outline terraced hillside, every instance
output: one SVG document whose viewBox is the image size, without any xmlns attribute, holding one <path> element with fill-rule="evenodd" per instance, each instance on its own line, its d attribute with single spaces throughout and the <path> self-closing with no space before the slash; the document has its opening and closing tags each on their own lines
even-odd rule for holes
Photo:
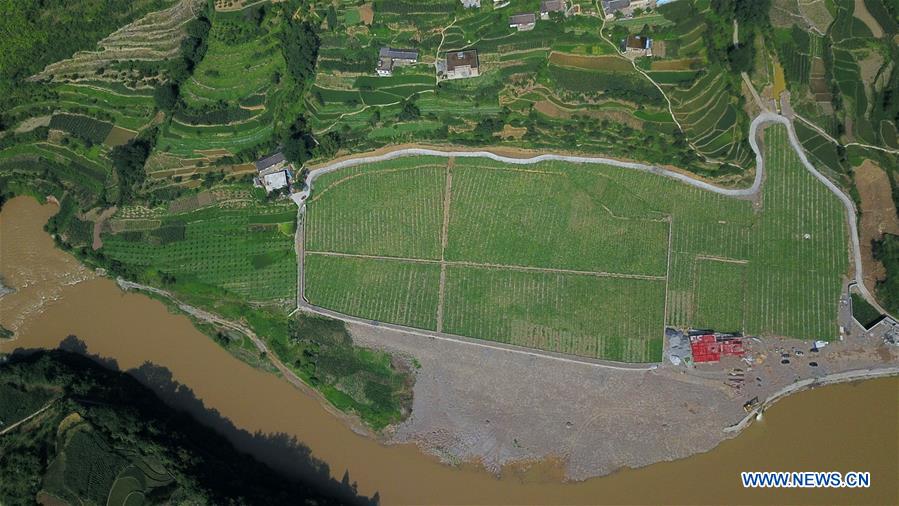
<svg viewBox="0 0 899 506">
<path fill-rule="evenodd" d="M 587 166 L 556 162 L 516 167 L 478 159 L 407 158 L 334 172 L 318 178 L 306 219 L 306 296 L 310 303 L 365 318 L 589 357 L 635 362 L 660 361 L 664 325 L 829 340 L 837 337 L 836 316 L 843 275 L 847 269 L 847 244 L 842 203 L 801 165 L 781 125 L 766 129 L 764 153 L 768 174 L 756 208 L 751 201 L 725 197 L 655 175 L 607 166 Z"/>
<path fill-rule="evenodd" d="M 530 32 L 508 27 L 510 15 L 540 10 L 538 0 L 529 0 L 496 10 L 488 2 L 478 9 L 463 9 L 459 3 L 446 0 L 407 1 L 379 0 L 362 6 L 347 0 L 336 6 L 334 20 L 324 24 L 315 83 L 307 100 L 311 126 L 317 134 L 338 133 L 342 146 L 355 152 L 390 143 L 414 141 L 472 144 L 492 144 L 598 153 L 679 165 L 697 170 L 715 171 L 716 166 L 703 164 L 687 147 L 668 112 L 667 105 L 659 91 L 599 35 L 600 19 L 593 12 L 539 21 Z M 479 78 L 438 81 L 434 63 L 448 52 L 476 49 L 480 66 Z M 418 50 L 419 64 L 395 68 L 392 77 L 378 77 L 375 71 L 379 50 L 385 46 Z"/>
<path fill-rule="evenodd" d="M 243 152 L 271 149 L 275 119 L 273 112 L 281 86 L 278 79 L 286 72 L 278 37 L 280 18 L 268 10 L 259 21 L 246 19 L 248 11 L 231 12 L 216 12 L 212 18 L 207 52 L 190 78 L 182 84 L 180 94 L 184 106 L 165 127 L 158 142 L 160 148 L 148 163 L 150 178 L 161 178 L 207 171 L 206 167 L 222 157 L 233 157 Z"/>
<path fill-rule="evenodd" d="M 899 88 L 899 72 L 896 68 L 899 51 L 895 43 L 899 28 L 894 6 L 879 0 L 860 2 L 836 0 L 828 10 L 809 17 L 794 6 L 777 4 L 771 11 L 771 21 L 775 28 L 775 43 L 777 55 L 783 68 L 792 106 L 800 116 L 797 129 L 803 144 L 815 161 L 827 169 L 830 176 L 851 186 L 850 169 L 864 157 L 874 159 L 884 166 L 895 166 L 895 159 L 882 150 L 866 150 L 863 145 L 846 149 L 852 142 L 895 151 L 899 149 L 896 125 L 899 120 L 899 106 L 893 98 Z M 806 24 L 794 24 L 792 20 L 804 17 L 817 21 Z"/>
<path fill-rule="evenodd" d="M 661 86 L 671 101 L 674 115 L 686 133 L 692 147 L 708 158 L 747 167 L 752 164 L 752 154 L 745 139 L 748 131 L 748 118 L 741 108 L 742 104 L 738 85 L 734 83 L 735 75 L 719 61 L 712 61 L 708 54 L 708 42 L 710 27 L 706 19 L 712 15 L 709 2 L 687 1 L 667 4 L 657 10 L 669 24 L 655 25 L 658 32 L 652 34 L 656 50 L 651 61 L 641 61 L 648 75 Z"/>
<path fill-rule="evenodd" d="M 150 129 L 158 119 L 153 93 L 156 87 L 166 76 L 166 61 L 179 53 L 180 44 L 187 34 L 185 27 L 202 9 L 202 0 L 182 0 L 166 9 L 151 13 L 121 28 L 98 42 L 96 51 L 82 51 L 65 60 L 51 64 L 30 80 L 34 82 L 30 101 L 24 101 L 3 112 L 3 119 L 12 126 L 0 145 L 0 179 L 13 187 L 41 185 L 58 187 L 47 191 L 62 199 L 61 189 L 71 190 L 83 210 L 97 203 L 114 202 L 119 199 L 119 179 L 112 166 L 110 153 L 113 148 L 124 144 Z"/>
</svg>

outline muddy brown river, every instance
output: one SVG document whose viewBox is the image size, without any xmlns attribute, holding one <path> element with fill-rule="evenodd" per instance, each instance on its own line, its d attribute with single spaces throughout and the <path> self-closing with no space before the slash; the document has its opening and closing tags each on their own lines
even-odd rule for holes
<svg viewBox="0 0 899 506">
<path fill-rule="evenodd" d="M 193 328 L 187 317 L 171 314 L 163 304 L 140 294 L 124 293 L 112 281 L 85 271 L 72 257 L 57 249 L 41 227 L 56 210 L 55 205 L 39 205 L 34 199 L 19 197 L 7 203 L 0 214 L 0 276 L 18 292 L 0 298 L 0 323 L 17 331 L 16 341 L 0 342 L 0 352 L 10 352 L 17 348 L 54 347 L 71 334 L 87 344 L 88 352 L 116 360 L 121 369 L 137 368 L 148 362 L 168 369 L 176 381 L 188 386 L 207 408 L 213 408 L 239 428 L 264 434 L 285 433 L 308 445 L 313 456 L 329 464 L 332 476 L 340 479 L 346 471 L 364 495 L 378 492 L 384 504 L 662 504 L 772 504 L 899 504 L 899 377 L 825 387 L 793 395 L 770 408 L 762 421 L 707 453 L 576 483 L 560 482 L 561 470 L 555 463 L 543 463 L 506 469 L 500 479 L 473 465 L 449 467 L 409 445 L 386 446 L 357 434 L 322 407 L 318 400 L 271 374 L 248 367 Z M 867 489 L 745 490 L 740 483 L 740 470 L 818 471 L 871 471 L 873 485 Z M 243 449 L 259 454 L 266 453 L 243 441 Z"/>
</svg>

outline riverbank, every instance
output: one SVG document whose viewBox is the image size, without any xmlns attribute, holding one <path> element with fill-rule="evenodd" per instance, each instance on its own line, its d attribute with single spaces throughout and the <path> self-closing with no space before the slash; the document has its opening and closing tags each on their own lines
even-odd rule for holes
<svg viewBox="0 0 899 506">
<path fill-rule="evenodd" d="M 0 343 L 0 353 L 22 348 L 54 348 L 73 334 L 83 343 L 83 352 L 98 356 L 156 386 L 176 384 L 156 391 L 168 402 L 191 413 L 235 442 L 237 447 L 280 469 L 295 473 L 298 454 L 311 455 L 327 465 L 332 477 L 358 483 L 361 494 L 379 494 L 383 504 L 652 504 L 666 502 L 715 503 L 770 503 L 884 504 L 896 497 L 896 488 L 881 480 L 865 490 L 745 491 L 739 484 L 739 471 L 770 468 L 806 469 L 824 462 L 839 470 L 870 470 L 877 476 L 895 476 L 899 469 L 892 459 L 898 452 L 883 444 L 895 439 L 899 408 L 890 402 L 899 386 L 896 379 L 867 381 L 858 386 L 838 385 L 795 394 L 770 410 L 763 423 L 750 425 L 740 436 L 719 444 L 721 428 L 745 415 L 730 389 L 709 371 L 697 371 L 706 377 L 660 371 L 642 372 L 628 380 L 573 368 L 546 365 L 539 357 L 523 357 L 503 370 L 501 360 L 518 354 L 476 353 L 470 346 L 468 355 L 445 354 L 445 342 L 418 338 L 422 349 L 431 349 L 431 359 L 418 370 L 419 384 L 436 394 L 435 410 L 454 408 L 443 415 L 457 420 L 431 439 L 453 441 L 454 431 L 471 423 L 483 434 L 475 449 L 489 449 L 500 458 L 517 444 L 532 452 L 542 449 L 515 428 L 531 419 L 550 433 L 568 437 L 570 446 L 584 452 L 565 462 L 558 447 L 549 453 L 557 457 L 535 464 L 501 466 L 499 479 L 475 465 L 445 466 L 410 444 L 385 445 L 353 432 L 323 408 L 319 400 L 278 377 L 243 364 L 194 328 L 187 316 L 172 314 L 164 304 L 138 293 L 122 292 L 113 281 L 100 277 L 58 287 L 59 269 L 74 268 L 41 227 L 53 210 L 24 197 L 5 207 L 0 218 L 3 236 L 0 274 L 28 273 L 33 295 L 59 289 L 59 297 L 27 316 L 16 341 Z M 575 483 L 561 483 L 567 467 L 584 456 L 619 460 L 651 457 L 662 460 L 710 448 L 710 452 Z M 427 436 L 424 410 L 396 430 L 397 443 L 401 434 Z M 646 396 L 643 390 L 664 379 L 669 392 L 686 392 L 690 399 Z M 0 323 L 15 317 L 9 310 L 21 292 L 0 299 Z M 622 409 L 606 403 L 618 389 L 634 398 Z M 736 415 L 719 424 L 714 399 L 722 399 L 721 409 Z M 857 353 L 851 349 L 833 355 L 853 354 L 846 361 L 871 360 L 874 355 Z M 32 252 L 28 255 L 7 255 L 13 246 Z M 656 433 L 682 435 L 666 444 Z M 650 443 L 660 441 L 651 455 L 644 452 Z M 548 412 L 542 402 L 549 397 L 555 406 Z M 440 381 L 451 380 L 440 395 Z M 670 420 L 665 408 L 677 409 Z M 822 434 L 834 441 L 821 445 Z M 587 418 L 568 419 L 582 412 Z M 834 367 L 850 364 L 834 361 Z"/>
</svg>

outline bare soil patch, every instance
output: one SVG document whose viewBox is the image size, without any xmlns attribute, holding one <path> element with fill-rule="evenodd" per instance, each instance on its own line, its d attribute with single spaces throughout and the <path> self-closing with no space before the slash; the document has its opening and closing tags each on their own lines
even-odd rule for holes
<svg viewBox="0 0 899 506">
<path fill-rule="evenodd" d="M 884 279 L 886 272 L 882 264 L 873 257 L 872 241 L 881 239 L 884 233 L 899 234 L 899 218 L 891 194 L 891 188 L 887 173 L 874 163 L 866 159 L 865 162 L 855 170 L 855 181 L 861 200 L 860 246 L 865 277 L 864 281 L 867 288 L 873 291 L 878 281 Z"/>
<path fill-rule="evenodd" d="M 562 119 L 570 118 L 571 114 L 563 109 L 560 108 L 553 103 L 547 100 L 542 100 L 534 103 L 534 109 L 542 114 L 553 118 Z"/>
<path fill-rule="evenodd" d="M 803 0 L 798 3 L 798 8 L 800 13 L 809 26 L 821 34 L 824 34 L 834 19 L 827 7 L 824 0 L 819 0 L 811 1 Z"/>
<path fill-rule="evenodd" d="M 552 52 L 549 57 L 550 63 L 558 65 L 590 70 L 623 71 L 632 70 L 632 65 L 627 61 L 619 57 L 607 55 L 601 56 L 588 56 L 569 54 L 556 52 Z"/>
<path fill-rule="evenodd" d="M 101 234 L 104 225 L 109 218 L 115 214 L 118 209 L 116 206 L 112 206 L 111 208 L 107 209 L 98 215 L 97 219 L 94 222 L 92 233 L 92 249 L 95 251 L 101 248 L 103 244 L 102 243 Z"/>
<path fill-rule="evenodd" d="M 882 28 L 868 10 L 863 0 L 854 0 L 854 16 L 863 22 L 871 31 L 874 37 L 881 38 L 884 33 Z"/>
<path fill-rule="evenodd" d="M 359 12 L 362 22 L 367 25 L 371 25 L 373 21 L 374 15 L 373 7 L 371 3 L 367 3 L 359 7 Z"/>
<path fill-rule="evenodd" d="M 44 115 L 25 119 L 15 128 L 14 132 L 18 134 L 28 132 L 40 127 L 44 127 L 49 126 L 52 115 Z"/>
<path fill-rule="evenodd" d="M 666 41 L 653 41 L 652 50 L 654 56 L 661 58 L 665 58 L 667 53 L 666 48 Z"/>
<path fill-rule="evenodd" d="M 527 132 L 527 128 L 523 127 L 514 127 L 508 124 L 507 123 L 499 134 L 499 138 L 507 139 L 509 138 L 517 140 L 521 139 L 523 135 Z"/>
<path fill-rule="evenodd" d="M 860 74 L 863 82 L 870 86 L 873 86 L 878 73 L 884 62 L 883 55 L 877 50 L 871 51 L 869 55 L 859 61 Z"/>
<path fill-rule="evenodd" d="M 113 147 L 126 144 L 129 141 L 137 136 L 137 132 L 117 126 L 114 126 L 110 131 L 103 143 L 109 146 Z"/>
<path fill-rule="evenodd" d="M 651 70 L 690 70 L 695 68 L 700 62 L 698 59 L 689 58 L 691 59 L 680 59 L 660 61 L 653 61 L 651 65 Z M 653 46 L 653 50 L 655 50 L 655 46 Z"/>
</svg>

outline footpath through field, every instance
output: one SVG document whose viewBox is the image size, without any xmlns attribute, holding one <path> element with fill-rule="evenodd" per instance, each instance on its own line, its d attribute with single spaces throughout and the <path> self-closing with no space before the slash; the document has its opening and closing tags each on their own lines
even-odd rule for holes
<svg viewBox="0 0 899 506">
<path fill-rule="evenodd" d="M 346 168 L 414 156 L 432 156 L 448 158 L 451 165 L 454 158 L 484 158 L 513 165 L 531 165 L 549 161 L 557 161 L 581 164 L 598 164 L 660 175 L 700 189 L 733 198 L 752 198 L 759 194 L 764 178 L 764 157 L 758 143 L 758 129 L 766 124 L 780 124 L 786 127 L 790 144 L 805 168 L 838 197 L 845 207 L 850 232 L 852 256 L 854 260 L 854 278 L 863 297 L 881 312 L 886 313 L 864 285 L 855 207 L 853 200 L 816 169 L 809 161 L 801 147 L 792 124 L 787 118 L 770 111 L 763 111 L 752 121 L 749 132 L 749 142 L 756 156 L 756 170 L 752 185 L 747 188 L 737 189 L 723 188 L 686 174 L 658 166 L 618 160 L 609 158 L 549 153 L 528 157 L 517 157 L 502 155 L 486 150 L 443 150 L 419 147 L 403 147 L 374 155 L 362 156 L 341 160 L 309 171 L 305 181 L 305 189 L 292 197 L 299 207 L 300 222 L 297 229 L 298 289 L 298 304 L 294 312 L 301 310 L 367 326 L 386 328 L 427 337 L 496 349 L 501 349 L 555 359 L 628 370 L 645 370 L 655 365 L 629 366 L 615 362 L 576 358 L 566 355 L 517 346 L 490 342 L 444 333 L 439 325 L 436 332 L 355 317 L 310 304 L 304 294 L 303 264 L 306 252 L 303 245 L 305 204 L 314 189 L 315 180 L 320 176 Z M 335 252 L 310 252 L 308 254 L 331 255 Z M 445 259 L 433 261 L 445 265 Z"/>
</svg>

